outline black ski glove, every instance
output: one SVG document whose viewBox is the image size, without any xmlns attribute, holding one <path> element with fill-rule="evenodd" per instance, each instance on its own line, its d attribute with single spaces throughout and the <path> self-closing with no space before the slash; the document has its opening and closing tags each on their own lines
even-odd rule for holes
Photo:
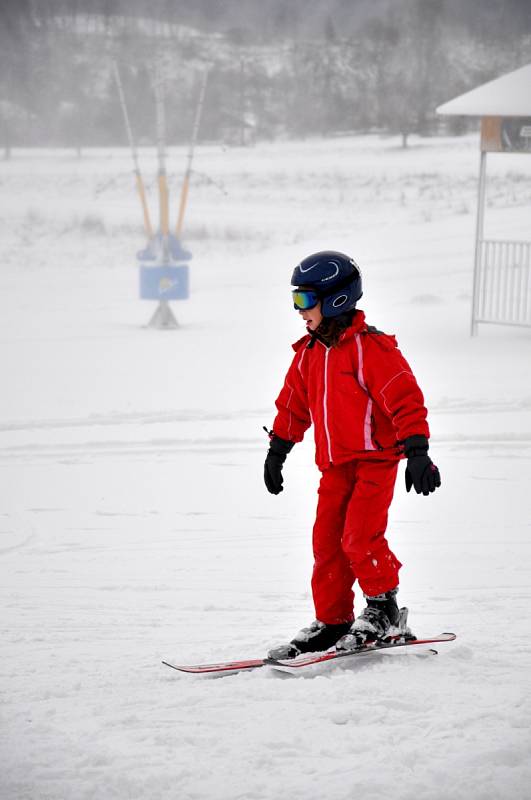
<svg viewBox="0 0 531 800">
<path fill-rule="evenodd" d="M 282 468 L 288 454 L 294 446 L 294 442 L 288 441 L 281 438 L 272 433 L 268 432 L 270 439 L 270 445 L 264 465 L 264 482 L 269 492 L 276 495 L 283 491 L 283 485 Z"/>
<path fill-rule="evenodd" d="M 429 446 L 428 439 L 424 436 L 410 436 L 404 442 L 404 451 L 407 457 L 407 466 L 405 474 L 406 491 L 409 492 L 413 486 L 417 494 L 422 494 L 426 496 L 435 491 L 436 488 L 441 486 L 441 480 L 439 471 L 427 454 Z"/>
</svg>

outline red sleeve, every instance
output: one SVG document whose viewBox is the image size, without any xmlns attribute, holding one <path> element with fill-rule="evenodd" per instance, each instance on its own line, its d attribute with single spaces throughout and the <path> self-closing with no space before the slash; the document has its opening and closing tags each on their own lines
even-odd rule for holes
<svg viewBox="0 0 531 800">
<path fill-rule="evenodd" d="M 278 436 L 288 441 L 297 442 L 302 441 L 305 432 L 311 424 L 311 417 L 309 412 L 306 388 L 304 382 L 301 371 L 301 364 L 305 350 L 297 352 L 287 373 L 283 387 L 275 403 L 278 412 L 273 423 L 273 432 Z"/>
<path fill-rule="evenodd" d="M 368 392 L 380 409 L 391 421 L 395 429 L 398 441 L 402 441 L 411 435 L 422 435 L 428 438 L 430 434 L 427 419 L 427 411 L 422 393 L 408 363 L 398 348 L 394 337 L 380 334 L 370 334 L 361 337 L 362 343 L 363 371 Z"/>
</svg>

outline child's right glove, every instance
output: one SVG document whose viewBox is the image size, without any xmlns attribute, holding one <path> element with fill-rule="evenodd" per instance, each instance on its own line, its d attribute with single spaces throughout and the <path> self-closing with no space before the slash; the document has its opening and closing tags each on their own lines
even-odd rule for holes
<svg viewBox="0 0 531 800">
<path fill-rule="evenodd" d="M 270 445 L 264 465 L 264 482 L 269 492 L 276 495 L 283 491 L 283 485 L 282 468 L 288 454 L 294 446 L 294 442 L 285 440 L 270 432 L 265 428 L 270 437 Z"/>
<path fill-rule="evenodd" d="M 409 436 L 404 442 L 404 451 L 407 457 L 407 465 L 405 476 L 406 489 L 408 493 L 413 485 L 417 494 L 421 493 L 426 496 L 435 491 L 436 488 L 441 486 L 441 480 L 439 471 L 427 454 L 429 446 L 428 439 L 424 436 Z"/>
</svg>

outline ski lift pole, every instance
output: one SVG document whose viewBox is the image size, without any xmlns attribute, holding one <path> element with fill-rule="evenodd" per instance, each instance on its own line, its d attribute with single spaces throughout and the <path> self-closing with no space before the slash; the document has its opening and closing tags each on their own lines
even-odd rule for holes
<svg viewBox="0 0 531 800">
<path fill-rule="evenodd" d="M 169 256 L 169 196 L 166 171 L 165 132 L 164 93 L 162 70 L 158 69 L 155 83 L 157 138 L 158 168 L 159 206 L 160 230 L 162 237 L 163 257 L 166 262 Z"/>
<path fill-rule="evenodd" d="M 120 74 L 118 68 L 117 62 L 113 59 L 112 63 L 114 76 L 118 92 L 127 135 L 132 155 L 136 185 L 142 208 L 145 231 L 149 239 L 153 239 L 153 230 L 150 218 L 145 189 L 140 169 L 137 150 L 134 140 Z"/>
<path fill-rule="evenodd" d="M 197 141 L 200 122 L 202 114 L 209 70 L 207 68 L 204 74 L 195 115 L 187 161 L 187 165 L 184 177 L 181 193 L 179 211 L 176 229 L 176 235 L 179 240 L 182 232 L 184 217 L 187 201 L 191 173 L 191 169 L 195 147 Z"/>
</svg>

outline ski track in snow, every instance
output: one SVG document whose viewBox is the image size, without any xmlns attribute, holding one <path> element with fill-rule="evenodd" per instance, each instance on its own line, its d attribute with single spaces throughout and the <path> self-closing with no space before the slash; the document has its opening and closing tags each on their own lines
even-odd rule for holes
<svg viewBox="0 0 531 800">
<path fill-rule="evenodd" d="M 474 341 L 468 336 L 477 162 L 477 137 L 428 141 L 409 153 L 373 136 L 341 141 L 259 145 L 250 151 L 198 148 L 198 167 L 228 187 L 222 203 L 211 185 L 192 186 L 190 206 L 192 297 L 175 308 L 183 327 L 175 333 L 146 330 L 151 307 L 138 301 L 134 253 L 143 244 L 131 225 L 140 213 L 122 178 L 129 168 L 126 151 L 90 154 L 78 162 L 60 153 L 18 153 L 1 167 L 10 203 L 3 201 L 1 231 L 7 245 L 0 281 L 0 367 L 6 390 L 0 397 L 0 547 L 3 657 L 0 663 L 0 797 L 33 800 L 178 798 L 184 800 L 277 800 L 278 796 L 340 800 L 442 800 L 528 800 L 531 783 L 531 384 L 528 330 L 483 327 Z M 362 265 L 368 320 L 396 335 L 426 394 L 432 431 L 432 455 L 441 468 L 443 487 L 429 499 L 405 494 L 402 466 L 389 522 L 389 537 L 403 564 L 400 600 L 410 607 L 410 623 L 419 636 L 453 629 L 459 638 L 428 659 L 396 653 L 292 676 L 264 670 L 215 680 L 182 675 L 161 666 L 161 659 L 192 663 L 259 656 L 312 620 L 310 541 L 318 479 L 310 436 L 289 455 L 283 495 L 271 498 L 262 487 L 262 465 L 275 398 L 301 327 L 286 295 L 291 267 L 306 252 L 332 246 L 352 252 Z M 493 158 L 487 221 L 490 234 L 526 239 L 531 163 L 515 155 L 506 168 Z M 107 235 L 92 234 L 83 219 L 97 217 Z M 171 157 L 183 161 L 185 150 L 174 148 Z M 505 204 L 504 185 L 515 183 Z"/>
</svg>

